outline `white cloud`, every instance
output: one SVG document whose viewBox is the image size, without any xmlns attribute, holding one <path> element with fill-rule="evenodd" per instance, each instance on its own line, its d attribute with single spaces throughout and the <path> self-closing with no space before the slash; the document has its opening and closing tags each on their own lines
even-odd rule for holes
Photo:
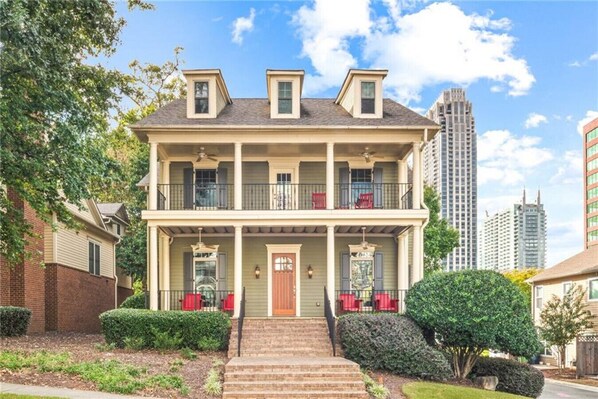
<svg viewBox="0 0 598 399">
<path fill-rule="evenodd" d="M 547 225 L 547 267 L 551 267 L 569 257 L 574 255 L 582 250 L 583 228 L 584 225 L 582 217 L 577 217 L 569 220 L 555 222 L 557 221 L 551 221 L 550 216 Z"/>
<path fill-rule="evenodd" d="M 582 65 L 583 64 L 578 61 L 574 61 L 567 64 L 567 65 L 571 67 L 581 67 Z"/>
<path fill-rule="evenodd" d="M 393 0 L 384 0 L 392 25 L 387 17 L 376 17 L 370 9 L 370 1 L 362 0 L 352 2 L 316 0 L 313 6 L 302 6 L 293 19 L 303 43 L 302 54 L 310 59 L 316 72 L 316 76 L 306 80 L 306 91 L 313 93 L 338 85 L 342 82 L 347 69 L 357 65 L 359 56 L 367 63 L 366 67 L 389 69 L 389 74 L 385 82 L 390 94 L 405 103 L 420 99 L 420 93 L 424 87 L 440 83 L 450 83 L 465 86 L 482 79 L 493 81 L 493 90 L 506 89 L 511 96 L 523 95 L 529 91 L 535 80 L 525 60 L 512 55 L 515 38 L 506 33 L 512 24 L 507 18 L 493 19 L 492 15 L 465 14 L 457 5 L 449 3 L 434 3 L 417 12 L 401 15 L 405 9 L 404 2 Z M 362 49 L 360 54 L 351 54 L 354 48 Z M 359 40 L 363 40 L 362 46 L 354 46 Z"/>
<path fill-rule="evenodd" d="M 560 164 L 555 175 L 550 178 L 550 183 L 555 184 L 580 184 L 582 181 L 583 159 L 582 155 L 580 151 L 566 151 L 564 156 L 560 157 L 558 161 Z"/>
<path fill-rule="evenodd" d="M 568 66 L 573 67 L 582 67 L 587 66 L 590 62 L 594 61 L 598 61 L 598 52 L 594 52 L 596 53 L 591 54 L 588 58 L 582 61 L 575 60 L 567 64 Z"/>
<path fill-rule="evenodd" d="M 525 128 L 527 129 L 539 127 L 540 123 L 547 123 L 548 121 L 546 117 L 546 116 L 536 113 L 530 113 L 524 124 Z"/>
<path fill-rule="evenodd" d="M 598 111 L 590 110 L 589 109 L 586 113 L 585 117 L 580 120 L 577 125 L 577 130 L 580 135 L 583 135 L 583 129 L 584 125 L 588 124 L 589 122 L 598 117 Z"/>
<path fill-rule="evenodd" d="M 598 52 L 594 53 L 589 57 L 590 62 L 591 61 L 595 61 L 598 60 Z"/>
<path fill-rule="evenodd" d="M 478 184 L 481 185 L 493 181 L 506 186 L 518 184 L 524 182 L 524 173 L 554 158 L 552 154 L 547 148 L 539 147 L 540 137 L 529 136 L 515 137 L 507 130 L 494 130 L 485 133 L 479 137 L 477 146 L 478 152 Z"/>
<path fill-rule="evenodd" d="M 489 197 L 479 198 L 478 203 L 479 214 L 478 220 L 480 223 L 484 220 L 486 212 L 491 216 L 498 212 L 503 210 L 512 205 L 521 202 L 522 195 L 494 195 Z"/>
<path fill-rule="evenodd" d="M 254 8 L 250 8 L 250 13 L 248 17 L 240 17 L 234 20 L 233 24 L 232 37 L 232 41 L 240 45 L 243 43 L 243 34 L 247 32 L 251 32 L 254 27 L 254 21 L 256 13 Z"/>
</svg>

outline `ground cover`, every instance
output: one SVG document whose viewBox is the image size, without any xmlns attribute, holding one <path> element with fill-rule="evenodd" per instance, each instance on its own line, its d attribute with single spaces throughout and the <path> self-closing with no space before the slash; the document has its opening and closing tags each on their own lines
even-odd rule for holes
<svg viewBox="0 0 598 399">
<path fill-rule="evenodd" d="M 411 382 L 403 385 L 402 389 L 404 394 L 407 399 L 523 399 L 526 397 L 500 392 L 489 391 L 463 386 L 419 381 L 417 382 Z"/>
</svg>

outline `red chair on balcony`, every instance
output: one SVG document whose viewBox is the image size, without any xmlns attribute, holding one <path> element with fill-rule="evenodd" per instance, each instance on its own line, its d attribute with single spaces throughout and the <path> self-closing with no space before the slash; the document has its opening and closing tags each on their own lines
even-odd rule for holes
<svg viewBox="0 0 598 399">
<path fill-rule="evenodd" d="M 361 193 L 356 203 L 355 207 L 359 209 L 372 209 L 373 207 L 373 193 Z"/>
<path fill-rule="evenodd" d="M 326 193 L 315 192 L 313 193 L 312 194 L 312 209 L 326 209 Z"/>
<path fill-rule="evenodd" d="M 197 311 L 201 310 L 202 306 L 202 297 L 200 293 L 186 293 L 184 299 L 179 300 L 182 304 L 182 311 Z"/>
<path fill-rule="evenodd" d="M 225 299 L 221 299 L 221 310 L 224 312 L 233 312 L 234 310 L 234 294 L 228 294 L 226 298 Z"/>
<path fill-rule="evenodd" d="M 392 299 L 388 293 L 374 293 L 374 310 L 381 312 L 395 312 L 395 313 L 399 311 L 399 299 Z"/>
<path fill-rule="evenodd" d="M 362 299 L 356 299 L 354 294 L 340 294 L 338 299 L 339 309 L 339 313 L 348 312 L 361 312 Z"/>
</svg>

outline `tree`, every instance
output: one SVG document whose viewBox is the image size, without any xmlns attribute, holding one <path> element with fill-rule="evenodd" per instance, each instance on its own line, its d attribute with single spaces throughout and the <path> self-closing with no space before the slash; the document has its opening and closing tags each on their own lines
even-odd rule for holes
<svg viewBox="0 0 598 399">
<path fill-rule="evenodd" d="M 90 182 L 103 176 L 113 165 L 104 155 L 95 138 L 101 132 L 107 129 L 111 109 L 117 104 L 121 90 L 126 90 L 126 79 L 119 72 L 108 69 L 90 59 L 112 55 L 125 20 L 116 17 L 114 5 L 106 0 L 72 1 L 37 0 L 0 1 L 0 41 L 2 45 L 0 84 L 2 91 L 0 98 L 0 142 L 0 156 L 2 172 L 0 178 L 0 254 L 9 265 L 15 265 L 26 255 L 25 243 L 32 234 L 32 226 L 25 221 L 21 210 L 9 196 L 9 191 L 28 203 L 43 221 L 50 223 L 52 214 L 56 215 L 58 221 L 69 227 L 76 225 L 64 202 L 79 204 L 91 195 L 88 188 Z M 139 0 L 130 0 L 129 7 L 150 8 Z"/>
<path fill-rule="evenodd" d="M 459 231 L 448 225 L 447 220 L 440 217 L 440 202 L 437 192 L 431 187 L 427 186 L 424 190 L 424 204 L 428 207 L 430 215 L 428 223 L 424 231 L 424 270 L 426 274 L 441 270 L 442 266 L 441 261 L 451 252 L 459 246 Z"/>
<path fill-rule="evenodd" d="M 451 354 L 454 373 L 457 378 L 466 378 L 484 349 L 496 349 L 518 356 L 530 356 L 538 352 L 541 347 L 523 294 L 513 283 L 497 272 L 485 270 L 468 270 L 449 273 L 436 273 L 417 283 L 408 291 L 406 298 L 407 315 L 417 322 L 422 328 L 432 330 L 445 350 Z"/>
<path fill-rule="evenodd" d="M 566 346 L 572 342 L 581 332 L 592 327 L 594 322 L 590 321 L 593 317 L 589 310 L 586 309 L 586 305 L 584 301 L 585 291 L 581 286 L 573 285 L 562 299 L 555 295 L 545 304 L 540 314 L 540 335 L 548 344 L 557 346 L 560 360 L 559 365 L 560 369 L 565 367 Z"/>
<path fill-rule="evenodd" d="M 536 268 L 525 268 L 523 269 L 515 269 L 504 272 L 503 275 L 516 285 L 521 291 L 524 295 L 526 299 L 526 303 L 528 304 L 528 309 L 531 309 L 532 298 L 531 287 L 527 280 L 533 277 L 542 271 L 542 269 Z"/>
</svg>

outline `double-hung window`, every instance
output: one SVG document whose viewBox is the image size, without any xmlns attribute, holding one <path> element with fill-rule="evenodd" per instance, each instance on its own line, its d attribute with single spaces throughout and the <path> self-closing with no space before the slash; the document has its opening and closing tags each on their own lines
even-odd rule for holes
<svg viewBox="0 0 598 399">
<path fill-rule="evenodd" d="M 375 114 L 375 82 L 361 82 L 361 114 Z"/>
<path fill-rule="evenodd" d="M 590 279 L 588 283 L 588 299 L 591 300 L 598 300 L 598 278 L 593 278 L 595 279 Z"/>
<path fill-rule="evenodd" d="M 562 284 L 563 288 L 563 296 L 567 295 L 572 286 L 572 283 L 570 282 L 566 282 Z"/>
<path fill-rule="evenodd" d="M 536 287 L 535 288 L 535 305 L 536 309 L 541 309 L 543 304 L 543 286 L 538 286 Z"/>
<path fill-rule="evenodd" d="M 202 81 L 200 82 L 195 82 L 195 114 L 209 114 L 209 83 L 206 81 Z"/>
<path fill-rule="evenodd" d="M 369 195 L 373 195 L 372 178 L 372 169 L 351 169 L 351 189 L 352 193 L 353 203 L 357 205 L 359 201 L 364 199 Z"/>
<path fill-rule="evenodd" d="M 88 241 L 88 261 L 89 273 L 95 275 L 100 275 L 100 245 L 97 243 L 92 241 Z"/>
<path fill-rule="evenodd" d="M 278 114 L 292 114 L 292 82 L 278 82 Z"/>
</svg>

